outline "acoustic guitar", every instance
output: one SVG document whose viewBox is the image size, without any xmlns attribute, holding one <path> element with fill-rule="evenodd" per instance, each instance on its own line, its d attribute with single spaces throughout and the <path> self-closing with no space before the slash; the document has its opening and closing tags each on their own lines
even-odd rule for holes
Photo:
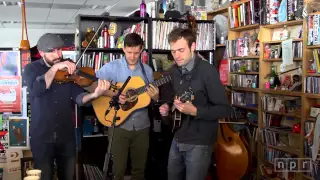
<svg viewBox="0 0 320 180">
<path fill-rule="evenodd" d="M 130 80 L 125 88 L 124 87 L 123 93 L 125 93 L 127 97 L 127 100 L 125 104 L 121 105 L 117 113 L 117 120 L 115 126 L 122 124 L 132 113 L 139 109 L 147 107 L 150 104 L 151 100 L 150 96 L 147 94 L 146 90 L 147 86 L 142 78 L 138 76 L 133 76 Z M 109 104 L 112 99 L 112 97 L 105 96 L 101 96 L 92 102 L 93 108 L 98 119 L 100 123 L 107 127 L 111 127 L 113 119 L 115 112 L 114 108 L 110 108 L 110 104 Z M 155 81 L 151 84 L 157 87 L 162 85 L 171 81 L 171 76 L 167 75 Z M 124 83 L 117 83 L 116 86 L 120 88 Z"/>
<path fill-rule="evenodd" d="M 176 109 L 174 105 L 173 104 L 172 111 L 174 114 L 173 123 L 173 127 L 172 132 L 176 132 L 180 127 L 181 126 L 182 114 L 180 111 Z M 184 102 L 191 101 L 194 99 L 194 94 L 191 87 L 187 90 L 189 91 L 186 91 L 179 97 L 181 102 L 186 103 Z"/>
</svg>

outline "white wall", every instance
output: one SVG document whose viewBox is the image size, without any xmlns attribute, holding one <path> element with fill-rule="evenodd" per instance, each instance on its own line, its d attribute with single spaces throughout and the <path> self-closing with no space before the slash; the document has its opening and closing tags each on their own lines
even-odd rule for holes
<svg viewBox="0 0 320 180">
<path fill-rule="evenodd" d="M 20 46 L 20 42 L 22 38 L 21 33 L 21 28 L 0 28 L 0 48 L 4 48 L 5 47 L 7 48 L 18 47 Z M 40 36 L 44 34 L 45 33 L 75 33 L 75 30 L 73 29 L 28 29 L 28 36 L 30 44 L 31 47 L 35 46 Z"/>
</svg>

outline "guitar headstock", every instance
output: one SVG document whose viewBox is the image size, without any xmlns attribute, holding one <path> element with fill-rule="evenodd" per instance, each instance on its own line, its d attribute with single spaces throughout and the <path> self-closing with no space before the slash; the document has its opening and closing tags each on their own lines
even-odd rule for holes
<svg viewBox="0 0 320 180">
<path fill-rule="evenodd" d="M 181 102 L 185 102 L 194 100 L 194 92 L 193 92 L 191 87 L 180 96 L 180 100 Z"/>
</svg>

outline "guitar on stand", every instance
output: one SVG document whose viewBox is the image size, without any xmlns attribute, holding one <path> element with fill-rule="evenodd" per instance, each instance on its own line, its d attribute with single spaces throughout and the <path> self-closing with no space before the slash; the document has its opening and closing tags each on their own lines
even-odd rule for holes
<svg viewBox="0 0 320 180">
<path fill-rule="evenodd" d="M 173 125 L 172 132 L 176 132 L 180 127 L 181 126 L 182 114 L 179 110 L 176 109 L 174 105 L 173 104 L 172 111 L 174 115 L 173 116 Z M 184 103 L 188 101 L 192 101 L 194 98 L 194 94 L 191 87 L 181 95 L 178 99 L 180 99 L 180 101 Z"/>
</svg>

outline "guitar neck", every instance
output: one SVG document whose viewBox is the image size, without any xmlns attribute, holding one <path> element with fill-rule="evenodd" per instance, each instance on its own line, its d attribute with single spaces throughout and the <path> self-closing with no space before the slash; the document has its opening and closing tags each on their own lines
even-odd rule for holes
<svg viewBox="0 0 320 180">
<path fill-rule="evenodd" d="M 167 77 L 164 77 L 151 83 L 152 85 L 158 87 L 170 81 L 171 81 L 171 77 L 169 76 L 165 76 Z M 147 91 L 147 87 L 150 85 L 146 85 L 144 86 L 143 86 L 139 88 L 136 89 L 137 92 L 135 92 L 139 95 L 142 94 Z"/>
</svg>

